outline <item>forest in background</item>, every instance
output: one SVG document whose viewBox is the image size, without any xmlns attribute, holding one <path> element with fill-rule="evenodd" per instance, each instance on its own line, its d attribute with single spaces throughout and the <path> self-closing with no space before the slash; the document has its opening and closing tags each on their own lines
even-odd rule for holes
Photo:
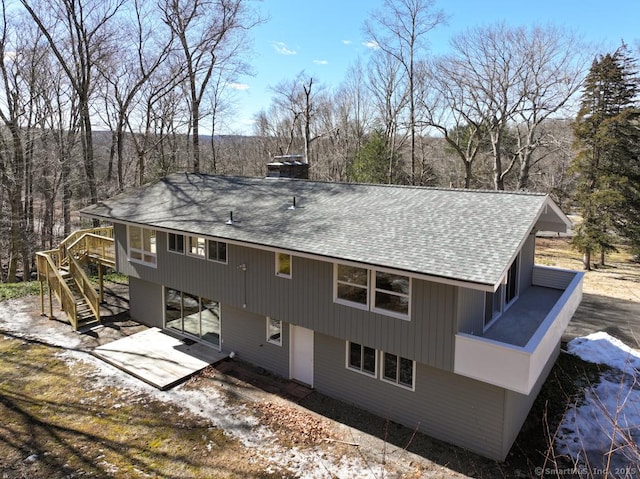
<svg viewBox="0 0 640 479">
<path fill-rule="evenodd" d="M 550 193 L 564 209 L 570 208 L 580 173 L 571 167 L 575 156 L 573 122 L 580 105 L 581 87 L 598 49 L 581 41 L 573 32 L 554 26 L 510 26 L 502 23 L 473 28 L 452 39 L 452 51 L 446 55 L 434 55 L 427 49 L 429 33 L 444 21 L 445 15 L 431 0 L 385 0 L 381 10 L 373 12 L 363 28 L 378 47 L 369 58 L 352 65 L 341 84 L 331 88 L 303 72 L 272 87 L 271 107 L 256 113 L 254 136 L 218 135 L 220 128 L 233 113 L 231 86 L 240 74 L 249 71 L 247 41 L 252 28 L 264 21 L 252 0 L 0 0 L 0 280 L 11 282 L 34 271 L 34 251 L 51 248 L 80 223 L 74 212 L 89 204 L 176 171 L 253 176 L 265 176 L 266 164 L 279 154 L 304 154 L 313 180 L 406 184 L 443 187 L 527 190 Z"/>
</svg>

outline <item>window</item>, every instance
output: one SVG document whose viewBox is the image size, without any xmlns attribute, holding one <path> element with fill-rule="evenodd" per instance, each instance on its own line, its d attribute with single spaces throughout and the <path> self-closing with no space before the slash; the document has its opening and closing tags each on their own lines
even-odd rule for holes
<svg viewBox="0 0 640 479">
<path fill-rule="evenodd" d="M 276 275 L 281 277 L 288 278 L 292 278 L 292 267 L 291 269 L 292 258 L 290 254 L 276 252 L 275 256 L 276 260 Z"/>
<path fill-rule="evenodd" d="M 518 295 L 519 289 L 519 254 L 514 260 L 498 288 L 492 293 L 488 291 L 485 295 L 485 306 L 484 323 L 485 329 L 496 319 L 501 315 L 510 304 L 514 302 Z"/>
<path fill-rule="evenodd" d="M 208 247 L 207 252 L 207 259 L 218 262 L 227 263 L 227 243 L 213 240 L 207 240 Z"/>
<path fill-rule="evenodd" d="M 205 246 L 206 242 L 205 238 L 201 237 L 193 236 L 189 236 L 189 248 L 188 253 L 191 255 L 205 258 Z"/>
<path fill-rule="evenodd" d="M 351 342 L 347 342 L 347 367 L 360 372 L 375 377 L 377 376 L 376 351 L 375 349 Z"/>
<path fill-rule="evenodd" d="M 507 273 L 505 289 L 505 305 L 509 304 L 517 297 L 518 293 L 518 277 L 519 279 L 518 271 L 519 255 L 514 261 L 510 267 Z"/>
<path fill-rule="evenodd" d="M 399 274 L 340 264 L 335 264 L 335 298 L 336 302 L 363 309 L 369 309 L 374 312 L 407 320 L 410 316 L 411 277 Z"/>
<path fill-rule="evenodd" d="M 267 342 L 273 344 L 280 346 L 282 345 L 282 322 L 283 321 L 268 317 L 266 318 L 267 330 Z"/>
<path fill-rule="evenodd" d="M 415 365 L 414 361 L 390 353 L 382 352 L 382 360 L 383 366 L 382 379 L 386 381 L 394 383 L 398 385 L 412 389 L 414 388 L 414 369 Z"/>
<path fill-rule="evenodd" d="M 385 272 L 375 271 L 375 299 L 374 310 L 384 310 L 385 314 L 392 313 L 392 315 L 402 317 L 409 317 L 409 312 L 410 296 L 409 292 L 410 284 L 410 277 Z"/>
<path fill-rule="evenodd" d="M 336 273 L 336 299 L 347 304 L 358 307 L 368 307 L 369 303 L 368 284 L 369 286 L 369 271 L 366 269 L 348 265 L 338 264 L 335 269 Z"/>
<path fill-rule="evenodd" d="M 156 232 L 157 231 L 135 226 L 129 226 L 128 229 L 129 251 L 129 258 L 131 261 L 155 267 L 157 262 L 156 251 Z"/>
<path fill-rule="evenodd" d="M 180 234 L 168 233 L 168 250 L 172 252 L 183 254 L 185 253 L 184 244 L 184 236 Z"/>
<path fill-rule="evenodd" d="M 165 327 L 207 342 L 220 349 L 221 321 L 220 306 L 219 302 L 169 288 L 165 288 Z"/>
</svg>

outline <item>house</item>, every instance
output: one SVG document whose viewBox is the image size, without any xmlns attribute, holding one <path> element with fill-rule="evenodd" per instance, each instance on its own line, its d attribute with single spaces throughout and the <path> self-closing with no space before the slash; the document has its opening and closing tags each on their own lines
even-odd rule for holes
<svg viewBox="0 0 640 479">
<path fill-rule="evenodd" d="M 559 352 L 561 335 L 581 300 L 582 273 L 534 265 L 536 231 L 565 232 L 571 223 L 548 196 L 539 194 L 320 182 L 289 178 L 297 175 L 294 162 L 287 162 L 287 168 L 263 178 L 230 177 L 180 172 L 83 209 L 83 216 L 114 224 L 115 268 L 130 277 L 130 313 L 136 320 L 202 342 L 282 376 L 308 384 L 320 392 L 493 459 L 504 460 Z"/>
</svg>

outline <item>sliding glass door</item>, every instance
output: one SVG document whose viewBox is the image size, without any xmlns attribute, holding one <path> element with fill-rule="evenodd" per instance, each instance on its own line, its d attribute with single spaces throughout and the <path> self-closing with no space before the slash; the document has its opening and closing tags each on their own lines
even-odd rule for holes
<svg viewBox="0 0 640 479">
<path fill-rule="evenodd" d="M 218 302 L 172 289 L 166 287 L 165 292 L 165 327 L 207 342 L 220 349 L 220 335 L 221 329 L 220 306 Z"/>
</svg>

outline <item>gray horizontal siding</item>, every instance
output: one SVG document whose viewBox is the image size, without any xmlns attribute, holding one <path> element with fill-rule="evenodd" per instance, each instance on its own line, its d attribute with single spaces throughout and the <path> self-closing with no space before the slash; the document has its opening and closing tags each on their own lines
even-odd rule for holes
<svg viewBox="0 0 640 479">
<path fill-rule="evenodd" d="M 419 430 L 433 437 L 455 444 L 491 458 L 503 459 L 503 413 L 505 393 L 503 389 L 421 364 L 417 364 L 414 392 L 345 368 L 346 342 L 324 335 L 316 334 L 314 352 L 314 386 L 318 391 L 349 403 L 355 404 L 380 416 Z"/>
<path fill-rule="evenodd" d="M 289 377 L 289 325 L 283 322 L 282 341 L 282 346 L 275 345 L 266 341 L 266 318 L 228 305 L 223 304 L 221 308 L 222 326 L 222 347 L 225 352 L 235 351 L 238 358 L 264 368 L 269 371 L 284 377 Z"/>
<path fill-rule="evenodd" d="M 119 254 L 118 265 L 121 272 L 152 282 L 209 298 L 230 306 L 263 316 L 269 316 L 341 339 L 348 339 L 447 370 L 453 370 L 453 354 L 457 309 L 457 287 L 420 280 L 412 280 L 411 320 L 407 321 L 334 303 L 333 298 L 333 263 L 298 257 L 292 257 L 292 279 L 277 277 L 275 273 L 275 260 L 273 252 L 229 244 L 227 265 L 167 251 L 167 236 L 164 232 L 157 235 L 157 268 L 131 263 L 126 260 L 126 227 L 118 224 L 116 231 Z"/>
<path fill-rule="evenodd" d="M 542 267 L 533 267 L 533 285 L 563 290 L 567 289 L 568 286 L 575 277 L 575 272 L 566 270 Z"/>
</svg>

